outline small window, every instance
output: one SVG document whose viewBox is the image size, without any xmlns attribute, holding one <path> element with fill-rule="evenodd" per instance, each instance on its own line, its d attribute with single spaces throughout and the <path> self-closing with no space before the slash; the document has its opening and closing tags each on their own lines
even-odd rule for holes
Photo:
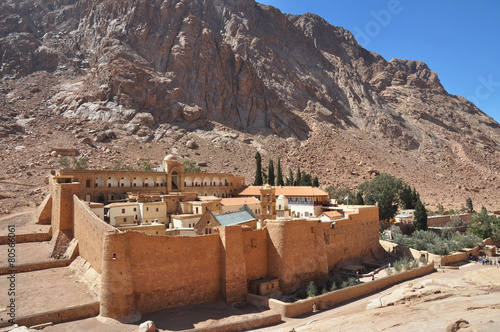
<svg viewBox="0 0 500 332">
<path fill-rule="evenodd" d="M 159 208 L 156 208 L 156 212 L 159 212 Z"/>
<path fill-rule="evenodd" d="M 86 187 L 89 188 L 91 187 L 91 183 L 90 179 L 87 179 L 86 182 Z"/>
<path fill-rule="evenodd" d="M 148 208 L 147 206 L 146 211 L 149 211 L 149 207 Z"/>
<path fill-rule="evenodd" d="M 122 209 L 122 214 L 125 214 L 125 209 Z"/>
<path fill-rule="evenodd" d="M 133 211 L 136 212 L 136 208 L 134 206 Z"/>
</svg>

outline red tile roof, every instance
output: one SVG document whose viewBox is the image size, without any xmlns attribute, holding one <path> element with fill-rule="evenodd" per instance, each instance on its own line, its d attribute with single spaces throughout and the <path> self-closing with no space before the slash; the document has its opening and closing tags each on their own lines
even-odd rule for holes
<svg viewBox="0 0 500 332">
<path fill-rule="evenodd" d="M 284 186 L 282 187 L 274 187 L 276 190 L 275 194 L 278 196 L 283 195 L 287 197 L 303 197 L 324 196 L 328 196 L 328 193 L 316 187 L 310 186 Z M 260 192 L 261 186 L 249 186 L 243 189 L 236 194 L 239 196 L 260 196 Z"/>
</svg>

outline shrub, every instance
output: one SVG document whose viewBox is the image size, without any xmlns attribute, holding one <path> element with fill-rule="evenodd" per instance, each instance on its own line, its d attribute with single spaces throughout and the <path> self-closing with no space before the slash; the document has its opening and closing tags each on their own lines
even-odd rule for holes
<svg viewBox="0 0 500 332">
<path fill-rule="evenodd" d="M 423 265 L 427 265 L 427 258 L 426 260 L 425 256 L 421 256 L 419 259 L 419 262 L 423 264 Z"/>
<path fill-rule="evenodd" d="M 401 272 L 401 271 L 403 267 L 401 261 L 397 260 L 399 261 L 394 262 L 394 270 L 397 272 Z"/>
<path fill-rule="evenodd" d="M 328 291 L 326 285 L 322 288 L 321 293 L 322 294 L 328 293 Z"/>
<path fill-rule="evenodd" d="M 312 281 L 310 281 L 307 286 L 306 290 L 307 294 L 307 297 L 314 297 L 317 293 L 317 289 L 315 283 Z"/>
<path fill-rule="evenodd" d="M 307 294 L 306 290 L 302 290 L 296 293 L 296 297 L 300 299 L 304 299 L 307 298 L 308 294 Z"/>
<path fill-rule="evenodd" d="M 333 282 L 330 288 L 330 291 L 334 291 L 338 289 L 338 287 L 336 283 L 334 282 Z"/>
<path fill-rule="evenodd" d="M 390 268 L 386 268 L 385 270 L 388 276 L 392 275 L 393 274 L 393 270 Z"/>
<path fill-rule="evenodd" d="M 418 261 L 414 259 L 411 264 L 411 268 L 414 269 L 412 268 L 417 268 L 419 267 L 419 263 Z"/>
</svg>

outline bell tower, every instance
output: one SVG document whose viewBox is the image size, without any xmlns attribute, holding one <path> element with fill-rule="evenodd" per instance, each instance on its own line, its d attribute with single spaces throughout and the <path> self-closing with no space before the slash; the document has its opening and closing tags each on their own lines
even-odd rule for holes
<svg viewBox="0 0 500 332">
<path fill-rule="evenodd" d="M 269 219 L 276 219 L 276 205 L 275 188 L 267 184 L 265 186 L 261 187 L 260 192 L 261 195 L 260 200 L 261 209 L 260 220 L 262 226 L 264 226 L 264 220 Z"/>
<path fill-rule="evenodd" d="M 180 192 L 184 191 L 184 168 L 183 164 L 179 161 L 177 157 L 173 155 L 167 155 L 164 159 L 164 166 L 167 178 L 167 193 L 174 192 Z"/>
</svg>

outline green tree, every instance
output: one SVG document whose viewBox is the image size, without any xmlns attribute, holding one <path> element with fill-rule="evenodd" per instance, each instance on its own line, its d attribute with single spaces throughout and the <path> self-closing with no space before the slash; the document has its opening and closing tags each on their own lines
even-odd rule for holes
<svg viewBox="0 0 500 332">
<path fill-rule="evenodd" d="M 88 165 L 89 161 L 88 159 L 84 157 L 85 158 L 73 158 L 73 168 L 77 170 L 84 170 L 88 169 Z"/>
<path fill-rule="evenodd" d="M 297 171 L 295 178 L 295 184 L 293 185 L 297 186 L 300 186 L 302 182 L 302 174 L 300 170 L 300 166 L 298 166 Z"/>
<path fill-rule="evenodd" d="M 201 172 L 201 170 L 199 166 L 198 168 L 196 162 L 189 160 L 185 159 L 183 163 L 185 172 L 190 173 L 197 173 Z"/>
<path fill-rule="evenodd" d="M 310 281 L 307 286 L 306 292 L 307 290 L 307 296 L 310 297 L 314 297 L 317 293 L 317 288 L 314 282 L 312 281 Z"/>
<path fill-rule="evenodd" d="M 483 206 L 480 212 L 473 215 L 471 223 L 468 228 L 471 231 L 478 236 L 483 239 L 497 235 L 498 230 L 496 229 L 500 228 L 500 223 L 499 219 L 494 216 L 489 216 L 487 209 Z"/>
<path fill-rule="evenodd" d="M 262 174 L 261 163 L 261 156 L 259 152 L 256 152 L 255 156 L 256 162 L 256 171 L 255 175 L 254 184 L 256 186 L 262 186 L 263 184 Z"/>
<path fill-rule="evenodd" d="M 289 175 L 286 179 L 285 185 L 288 186 L 293 186 L 294 184 L 294 179 L 293 172 L 291 168 L 289 168 Z"/>
<path fill-rule="evenodd" d="M 353 201 L 354 203 L 355 197 L 353 193 L 352 193 L 348 187 L 345 187 L 341 188 L 337 186 L 330 186 L 326 188 L 326 190 L 329 194 L 329 198 L 331 199 L 335 199 L 336 200 L 338 204 L 343 204 L 349 202 L 351 205 Z"/>
<path fill-rule="evenodd" d="M 71 167 L 71 163 L 69 158 L 65 156 L 63 156 L 58 159 L 58 164 L 60 169 L 70 169 Z"/>
<path fill-rule="evenodd" d="M 315 176 L 312 181 L 312 186 L 319 187 L 319 181 L 317 176 Z"/>
<path fill-rule="evenodd" d="M 276 185 L 279 186 L 283 186 L 284 184 L 282 171 L 281 166 L 280 158 L 278 158 L 277 168 Z"/>
<path fill-rule="evenodd" d="M 359 190 L 363 192 L 365 196 L 365 202 L 368 204 L 373 204 L 372 201 L 377 203 L 379 208 L 379 217 L 381 220 L 390 221 L 395 215 L 398 209 L 399 195 L 404 183 L 402 179 L 396 178 L 387 173 L 382 173 L 374 178 L 371 182 L 365 182 L 359 186 Z"/>
<path fill-rule="evenodd" d="M 153 166 L 151 163 L 150 159 L 148 158 L 141 157 L 138 163 L 139 170 L 142 171 L 149 172 L 153 170 Z"/>
<path fill-rule="evenodd" d="M 412 206 L 411 208 L 415 209 L 416 207 L 417 202 L 420 201 L 420 196 L 418 192 L 417 192 L 415 188 L 413 188 L 412 191 L 411 195 L 412 199 Z"/>
<path fill-rule="evenodd" d="M 118 171 L 122 170 L 122 161 L 117 159 L 113 160 L 113 169 L 114 171 Z"/>
<path fill-rule="evenodd" d="M 409 185 L 405 185 L 402 189 L 399 196 L 400 203 L 402 208 L 405 209 L 413 209 L 414 207 L 412 197 L 412 191 L 410 186 Z"/>
<path fill-rule="evenodd" d="M 474 212 L 472 199 L 469 196 L 466 201 L 466 205 L 467 213 L 471 213 L 472 214 Z"/>
<path fill-rule="evenodd" d="M 301 177 L 301 181 L 299 185 L 304 186 L 312 186 L 312 182 L 311 175 L 308 173 L 303 172 Z"/>
<path fill-rule="evenodd" d="M 269 160 L 268 175 L 268 179 L 267 183 L 272 186 L 276 185 L 275 184 L 275 180 L 274 169 L 273 160 L 271 159 Z"/>
<path fill-rule="evenodd" d="M 364 205 L 363 193 L 360 191 L 359 190 L 356 194 L 355 199 L 354 197 L 353 204 L 356 205 Z"/>
<path fill-rule="evenodd" d="M 439 204 L 437 205 L 438 209 L 436 212 L 437 215 L 443 215 L 444 213 L 444 208 L 442 204 Z"/>
<path fill-rule="evenodd" d="M 415 210 L 413 220 L 413 225 L 415 230 L 421 230 L 426 231 L 428 227 L 427 226 L 427 214 L 425 210 L 425 208 L 421 201 L 420 200 L 416 203 Z"/>
</svg>

